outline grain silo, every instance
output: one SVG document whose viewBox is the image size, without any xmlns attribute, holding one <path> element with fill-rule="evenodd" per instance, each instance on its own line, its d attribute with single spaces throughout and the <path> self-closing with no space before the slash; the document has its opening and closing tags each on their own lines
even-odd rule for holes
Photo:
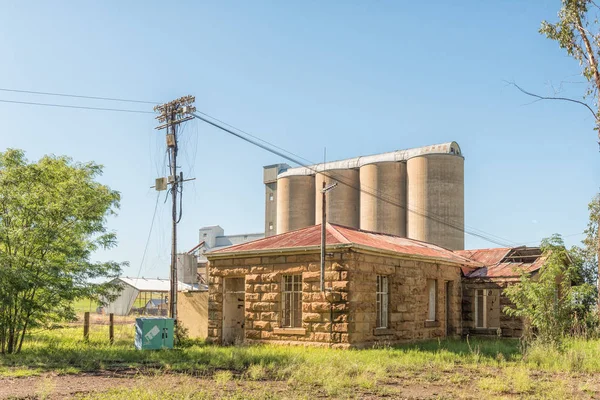
<svg viewBox="0 0 600 400">
<path fill-rule="evenodd" d="M 321 191 L 324 182 L 328 185 L 338 181 L 338 186 L 327 193 L 327 221 L 333 223 L 354 228 L 359 228 L 360 222 L 359 211 L 360 213 L 360 190 L 359 171 L 356 169 L 333 169 L 316 174 L 315 185 L 316 190 L 314 198 L 315 210 L 315 223 L 320 225 L 322 216 L 322 195 Z"/>
<path fill-rule="evenodd" d="M 315 220 L 315 203 L 314 198 L 315 194 L 315 177 L 311 175 L 292 175 L 277 178 L 277 220 L 276 229 L 278 234 L 306 227 L 314 224 Z"/>
<path fill-rule="evenodd" d="M 360 199 L 360 229 L 406 237 L 406 163 L 402 162 L 389 161 L 364 165 L 360 167 L 360 184 L 361 188 Z"/>
<path fill-rule="evenodd" d="M 436 244 L 454 250 L 464 249 L 464 160 L 460 153 L 460 149 L 457 144 L 453 142 L 451 152 L 446 154 L 424 154 L 410 158 L 407 162 L 408 197 L 407 228 L 407 234 L 409 238 Z"/>
<path fill-rule="evenodd" d="M 457 142 L 439 144 L 313 165 L 280 170 L 275 181 L 266 179 L 268 202 L 266 208 L 265 225 L 271 228 L 272 214 L 277 213 L 275 232 L 282 233 L 320 223 L 322 203 L 321 189 L 324 181 L 328 184 L 338 181 L 338 186 L 327 194 L 329 222 L 356 228 L 407 237 L 432 243 L 452 249 L 464 249 L 464 160 Z"/>
</svg>

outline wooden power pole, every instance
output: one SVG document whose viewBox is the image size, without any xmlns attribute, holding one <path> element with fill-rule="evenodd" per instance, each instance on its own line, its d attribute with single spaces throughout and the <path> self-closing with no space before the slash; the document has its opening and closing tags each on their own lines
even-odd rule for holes
<svg viewBox="0 0 600 400">
<path fill-rule="evenodd" d="M 156 181 L 156 190 L 166 190 L 169 185 L 172 198 L 172 234 L 170 276 L 169 316 L 177 321 L 177 291 L 178 287 L 177 264 L 177 227 L 180 217 L 178 213 L 177 200 L 180 188 L 184 181 L 182 173 L 177 174 L 177 161 L 178 145 L 177 128 L 179 124 L 194 118 L 190 113 L 195 112 L 194 102 L 196 97 L 190 96 L 185 96 L 167 103 L 157 106 L 153 109 L 160 114 L 156 118 L 160 125 L 155 128 L 159 130 L 166 129 L 166 140 L 169 159 L 170 174 L 168 178 L 158 178 Z"/>
</svg>

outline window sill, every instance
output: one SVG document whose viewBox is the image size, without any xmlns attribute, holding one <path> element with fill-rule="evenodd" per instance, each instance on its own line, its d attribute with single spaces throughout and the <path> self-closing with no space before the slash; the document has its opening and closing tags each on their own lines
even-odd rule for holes
<svg viewBox="0 0 600 400">
<path fill-rule="evenodd" d="M 425 328 L 440 327 L 440 322 L 438 321 L 425 321 Z"/>
<path fill-rule="evenodd" d="M 373 329 L 373 335 L 376 336 L 386 335 L 390 335 L 394 334 L 395 331 L 393 329 L 385 328 L 377 328 Z"/>
<path fill-rule="evenodd" d="M 306 329 L 302 328 L 274 328 L 273 331 L 274 334 L 283 335 L 291 335 L 304 336 L 306 333 Z"/>
</svg>

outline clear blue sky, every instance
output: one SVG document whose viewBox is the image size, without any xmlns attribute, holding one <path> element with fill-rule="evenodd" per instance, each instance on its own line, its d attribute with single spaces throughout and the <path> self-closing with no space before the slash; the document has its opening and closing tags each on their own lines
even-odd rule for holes
<svg viewBox="0 0 600 400">
<path fill-rule="evenodd" d="M 532 244 L 551 233 L 574 234 L 583 230 L 587 221 L 587 205 L 600 184 L 600 159 L 592 119 L 582 107 L 554 102 L 525 105 L 531 100 L 503 82 L 511 79 L 533 91 L 552 95 L 550 83 L 581 82 L 578 65 L 537 32 L 541 19 L 554 20 L 561 1 L 513 1 L 407 2 L 383 1 L 223 2 L 106 1 L 102 2 L 44 1 L 0 1 L 0 87 L 164 102 L 188 93 L 196 96 L 197 108 L 312 160 L 321 160 L 325 146 L 330 160 L 456 140 L 465 154 L 465 197 L 466 224 L 515 242 Z M 154 178 L 164 174 L 164 135 L 155 131 L 153 115 L 59 109 L 0 103 L 0 148 L 14 147 L 25 149 L 30 160 L 49 153 L 68 155 L 79 161 L 93 160 L 106 166 L 102 181 L 122 193 L 122 209 L 108 224 L 120 236 L 118 249 L 98 255 L 99 259 L 130 260 L 126 275 L 137 275 L 157 195 L 151 188 Z M 184 217 L 180 227 L 180 251 L 196 245 L 200 226 L 219 224 L 230 234 L 263 231 L 263 201 L 262 166 L 283 160 L 195 120 L 183 130 L 181 158 L 184 174 L 198 179 L 185 187 Z M 145 276 L 167 276 L 169 255 L 169 206 L 161 200 L 148 254 L 141 273 Z M 150 106 L 1 93 L 0 99 L 150 110 Z M 564 84 L 564 95 L 581 96 L 585 84 Z M 467 235 L 467 248 L 495 246 Z M 570 235 L 566 242 L 576 244 L 582 237 Z"/>
</svg>

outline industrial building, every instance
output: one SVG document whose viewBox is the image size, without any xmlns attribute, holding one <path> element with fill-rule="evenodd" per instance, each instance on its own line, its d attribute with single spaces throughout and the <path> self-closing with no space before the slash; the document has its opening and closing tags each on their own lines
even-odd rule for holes
<svg viewBox="0 0 600 400">
<path fill-rule="evenodd" d="M 206 283 L 206 274 L 207 260 L 204 254 L 210 251 L 214 251 L 235 245 L 263 238 L 266 236 L 262 233 L 250 233 L 230 235 L 225 235 L 224 229 L 219 225 L 200 227 L 199 234 L 199 244 L 186 253 L 182 253 L 178 254 L 178 275 L 181 281 L 187 283 Z M 195 266 L 190 268 L 191 264 Z M 191 281 L 189 279 L 196 279 Z"/>
<path fill-rule="evenodd" d="M 110 283 L 119 285 L 122 289 L 115 298 L 108 302 L 104 308 L 106 314 L 113 313 L 119 316 L 129 315 L 137 302 L 139 308 L 138 313 L 147 313 L 147 305 L 154 300 L 162 301 L 160 304 L 168 304 L 168 296 L 170 289 L 170 283 L 169 279 L 155 279 L 140 277 L 136 278 L 126 277 L 120 277 L 112 280 Z M 189 284 L 178 281 L 178 292 L 200 290 L 207 291 L 207 285 Z M 164 310 L 166 314 L 166 306 Z"/>
<path fill-rule="evenodd" d="M 322 205 L 321 188 L 326 184 L 337 182 L 338 186 L 327 194 L 327 221 L 333 223 L 352 228 L 389 234 L 427 242 L 453 250 L 464 250 L 464 159 L 459 145 L 455 142 L 441 144 L 323 163 L 304 167 L 290 168 L 286 163 L 264 166 L 265 201 L 265 236 L 280 234 L 321 223 Z"/>
</svg>

